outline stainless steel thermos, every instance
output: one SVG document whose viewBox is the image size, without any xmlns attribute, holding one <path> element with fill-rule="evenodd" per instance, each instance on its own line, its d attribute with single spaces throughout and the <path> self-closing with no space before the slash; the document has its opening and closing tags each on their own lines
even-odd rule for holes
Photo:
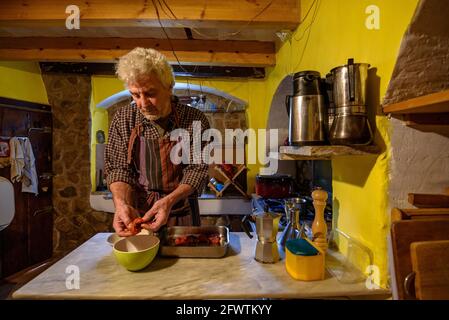
<svg viewBox="0 0 449 320">
<path fill-rule="evenodd" d="M 286 97 L 286 105 L 289 116 L 289 144 L 301 146 L 310 145 L 318 145 L 326 143 L 326 114 L 325 101 L 321 89 L 321 82 L 320 73 L 315 71 L 303 71 L 294 74 L 293 89 L 294 95 Z"/>
</svg>

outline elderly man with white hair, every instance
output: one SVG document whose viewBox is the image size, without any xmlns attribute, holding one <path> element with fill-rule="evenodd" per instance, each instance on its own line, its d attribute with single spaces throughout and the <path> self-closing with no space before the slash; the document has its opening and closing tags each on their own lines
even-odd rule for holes
<svg viewBox="0 0 449 320">
<path fill-rule="evenodd" d="M 136 48 L 120 58 L 117 67 L 117 75 L 126 85 L 132 97 L 133 101 L 116 112 L 109 130 L 109 139 L 105 153 L 105 172 L 108 185 L 112 193 L 115 206 L 115 212 L 113 226 L 119 236 L 129 236 L 138 232 L 141 227 L 155 232 L 165 225 L 200 225 L 197 198 L 207 180 L 208 164 L 174 164 L 170 158 L 170 152 L 177 142 L 170 140 L 170 133 L 177 129 L 186 129 L 192 139 L 194 121 L 201 121 L 201 132 L 209 128 L 208 120 L 201 111 L 178 103 L 172 93 L 175 82 L 171 66 L 162 54 L 152 49 Z M 196 148 L 191 144 L 191 149 Z"/>
</svg>

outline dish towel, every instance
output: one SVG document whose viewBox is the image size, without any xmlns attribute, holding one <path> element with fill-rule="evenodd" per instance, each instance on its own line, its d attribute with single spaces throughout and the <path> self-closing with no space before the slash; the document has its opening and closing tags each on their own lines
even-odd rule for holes
<svg viewBox="0 0 449 320">
<path fill-rule="evenodd" d="M 35 159 L 31 144 L 28 138 L 16 137 L 10 138 L 10 150 L 11 172 L 11 182 L 22 182 L 22 192 L 34 193 L 36 196 L 38 193 L 38 179 L 35 164 Z"/>
</svg>

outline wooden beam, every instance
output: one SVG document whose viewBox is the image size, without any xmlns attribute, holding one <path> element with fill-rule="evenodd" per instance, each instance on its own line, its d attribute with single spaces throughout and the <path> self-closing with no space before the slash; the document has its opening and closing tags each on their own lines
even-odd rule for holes
<svg viewBox="0 0 449 320">
<path fill-rule="evenodd" d="M 156 49 L 166 51 L 172 50 L 179 51 L 205 51 L 228 52 L 262 53 L 271 54 L 275 53 L 275 47 L 273 42 L 249 41 L 233 41 L 180 39 L 168 41 L 167 39 L 139 38 L 117 38 L 113 37 L 107 38 L 65 37 L 23 37 L 19 38 L 7 37 L 0 37 L 0 49 L 34 49 L 38 48 L 57 49 L 96 49 L 103 50 L 116 49 L 129 50 L 138 46 Z"/>
<path fill-rule="evenodd" d="M 92 0 L 86 1 L 76 0 L 68 2 L 57 0 L 20 0 L 16 1 L 0 1 L 0 21 L 4 23 L 18 20 L 21 26 L 30 25 L 43 22 L 55 26 L 65 27 L 65 19 L 70 15 L 66 13 L 66 7 L 70 4 L 79 6 L 80 11 L 81 25 L 95 25 L 146 26 L 159 27 L 158 16 L 152 3 L 157 3 L 161 21 L 165 27 L 211 28 L 224 27 L 244 27 L 250 24 L 252 28 L 259 28 L 276 27 L 280 29 L 295 29 L 299 23 L 300 15 L 300 4 L 298 0 L 260 0 L 256 1 L 238 0 L 214 1 L 180 0 L 165 0 L 176 18 L 172 16 L 167 7 L 160 7 L 161 1 L 154 1 Z"/>
<path fill-rule="evenodd" d="M 175 77 L 213 78 L 226 78 L 263 79 L 265 76 L 265 69 L 257 67 L 240 67 L 218 66 L 178 65 L 179 64 L 173 64 L 172 66 Z M 115 63 L 75 63 L 71 62 L 67 63 L 61 62 L 40 62 L 40 68 L 42 73 L 61 73 L 65 74 L 69 73 L 95 75 L 115 75 Z"/>
<path fill-rule="evenodd" d="M 133 48 L 139 46 L 156 49 L 165 54 L 171 63 L 176 63 L 177 61 L 172 49 L 181 63 L 186 64 L 234 66 L 271 66 L 275 64 L 275 48 L 272 42 L 246 41 L 191 40 L 173 40 L 169 41 L 164 39 L 112 38 L 35 38 L 31 37 L 19 38 L 2 37 L 0 41 L 0 60 L 24 60 L 86 62 L 112 62 L 128 52 Z"/>
</svg>

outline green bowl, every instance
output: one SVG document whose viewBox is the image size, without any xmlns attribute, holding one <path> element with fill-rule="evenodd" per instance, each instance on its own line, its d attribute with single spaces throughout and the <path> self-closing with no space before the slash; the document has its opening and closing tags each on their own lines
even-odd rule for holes
<svg viewBox="0 0 449 320">
<path fill-rule="evenodd" d="M 149 265 L 153 260 L 158 252 L 160 240 L 156 236 L 150 235 L 136 235 L 121 239 L 114 244 L 113 249 L 114 254 L 118 263 L 130 271 L 137 271 L 142 269 Z"/>
</svg>

